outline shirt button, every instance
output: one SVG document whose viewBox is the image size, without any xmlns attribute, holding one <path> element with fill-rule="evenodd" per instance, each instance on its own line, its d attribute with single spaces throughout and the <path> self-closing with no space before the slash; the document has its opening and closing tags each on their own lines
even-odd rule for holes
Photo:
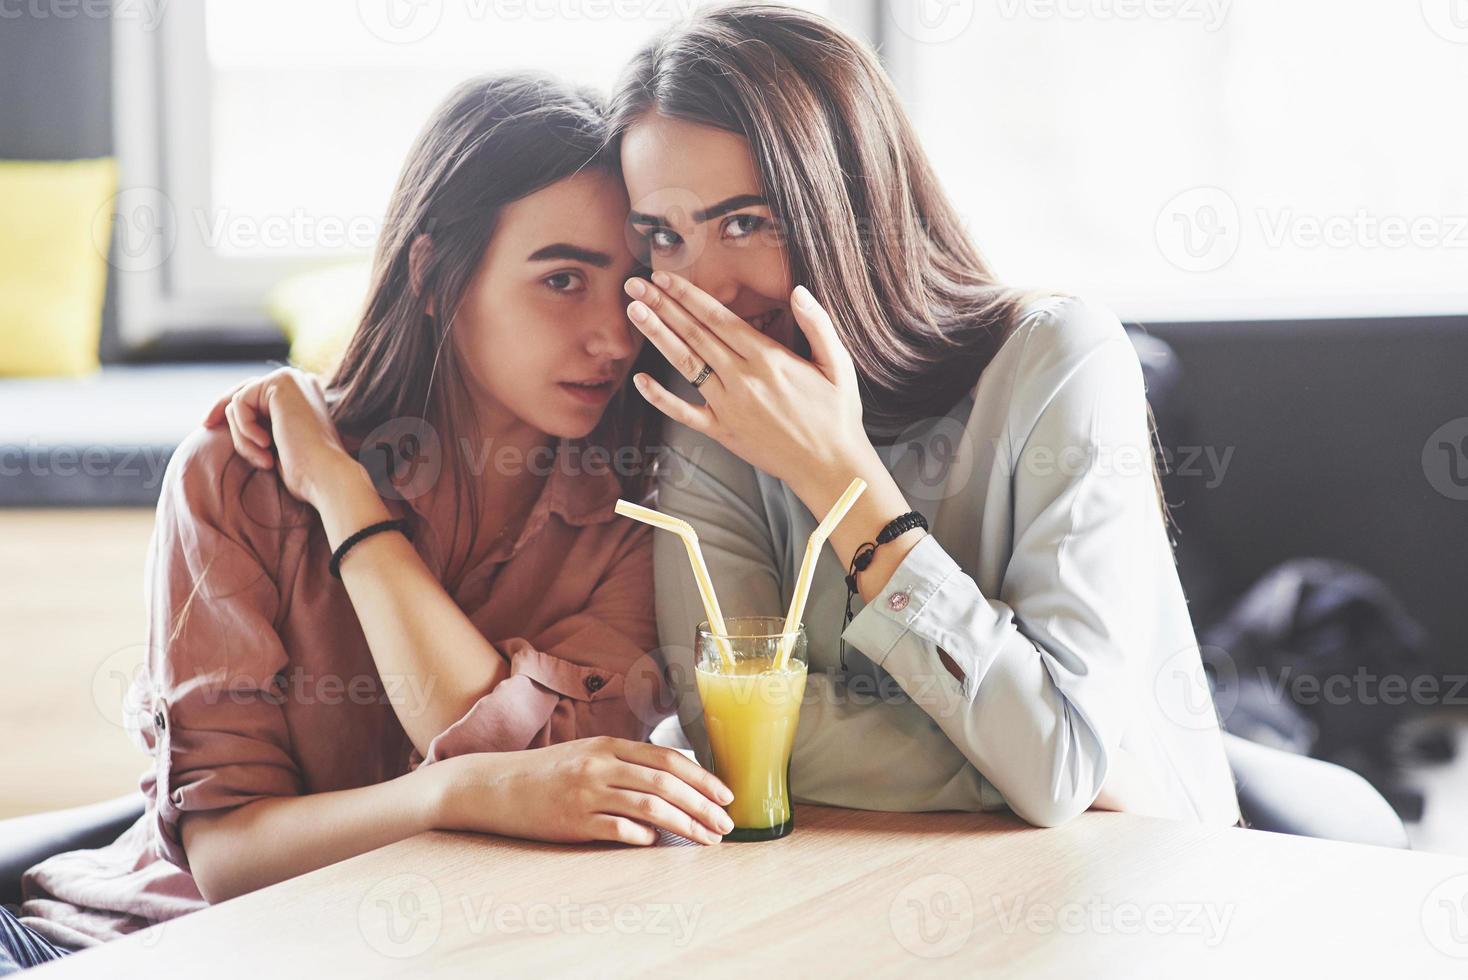
<svg viewBox="0 0 1468 980">
<path fill-rule="evenodd" d="M 584 684 L 586 688 L 590 693 L 594 693 L 602 688 L 606 682 L 604 678 L 598 675 L 591 675 L 585 679 Z"/>
<path fill-rule="evenodd" d="M 163 711 L 160 709 L 155 711 L 153 719 L 155 730 L 160 733 L 166 731 L 166 719 Z"/>
<path fill-rule="evenodd" d="M 888 605 L 891 610 L 895 612 L 905 609 L 909 603 L 910 599 L 909 594 L 905 589 L 891 594 L 888 598 Z"/>
</svg>

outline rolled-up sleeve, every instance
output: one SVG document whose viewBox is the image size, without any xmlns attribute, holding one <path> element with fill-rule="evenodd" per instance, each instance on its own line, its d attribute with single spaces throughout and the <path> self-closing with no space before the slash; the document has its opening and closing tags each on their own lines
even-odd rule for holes
<svg viewBox="0 0 1468 980">
<path fill-rule="evenodd" d="M 651 592 L 653 567 L 651 528 L 627 521 L 604 572 L 583 609 L 530 636 L 493 640 L 496 649 L 509 660 L 511 674 L 473 704 L 465 715 L 434 738 L 421 758 L 415 751 L 410 764 L 417 766 L 472 752 L 512 751 L 598 735 L 644 740 L 666 711 L 659 708 L 664 699 L 661 666 L 652 655 L 657 633 Z"/>
<path fill-rule="evenodd" d="M 1147 649 L 1146 623 L 1160 596 L 1169 595 L 1162 578 L 1177 575 L 1167 547 L 1153 547 L 1165 532 L 1152 474 L 1150 438 L 1140 368 L 1119 324 L 1063 375 L 1028 434 L 1020 433 L 1010 461 L 1014 489 L 1013 550 L 999 596 L 986 596 L 933 536 L 924 537 L 909 553 L 880 593 L 855 616 L 844 637 L 895 678 L 1026 821 L 1048 827 L 1088 809 L 1101 789 L 1129 716 L 1128 659 Z M 940 650 L 954 661 L 964 677 L 960 681 L 942 666 Z"/>
<path fill-rule="evenodd" d="M 171 458 L 164 478 L 144 575 L 148 616 L 146 669 L 137 676 L 130 703 L 138 713 L 135 733 L 153 754 L 153 765 L 142 782 L 154 819 L 154 846 L 163 857 L 187 871 L 179 823 L 185 813 L 234 807 L 263 798 L 300 795 L 303 781 L 292 752 L 277 679 L 288 659 L 275 625 L 281 594 L 275 577 L 279 554 L 261 553 L 261 543 L 283 533 L 291 519 L 283 510 L 278 482 L 269 474 L 259 474 L 247 486 L 244 461 L 234 458 L 227 432 L 199 430 L 187 437 Z"/>
</svg>

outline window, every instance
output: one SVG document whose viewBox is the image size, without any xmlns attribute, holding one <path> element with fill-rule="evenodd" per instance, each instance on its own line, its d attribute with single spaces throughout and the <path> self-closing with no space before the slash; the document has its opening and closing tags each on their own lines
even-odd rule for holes
<svg viewBox="0 0 1468 980">
<path fill-rule="evenodd" d="M 609 91 L 623 65 L 645 41 L 701 4 L 701 0 L 377 0 L 324 4 L 282 0 L 207 0 L 167 6 L 158 24 L 117 17 L 118 140 L 126 190 L 115 208 L 122 247 L 113 251 L 121 279 L 123 336 L 137 341 L 161 329 L 260 322 L 262 298 L 272 285 L 295 271 L 369 255 L 387 201 L 410 143 L 432 110 L 456 83 L 489 71 L 532 67 Z M 852 22 L 867 5 L 861 1 L 806 0 L 799 5 Z"/>
<path fill-rule="evenodd" d="M 1126 317 L 1158 319 L 1355 316 L 1468 312 L 1468 129 L 1460 121 L 1468 79 L 1468 4 L 1460 0 L 1379 0 L 1348 4 L 1309 0 L 917 0 L 888 36 L 886 54 L 944 184 L 966 217 L 972 235 L 1005 280 L 1093 295 Z"/>
<path fill-rule="evenodd" d="M 1468 0 L 1379 0 L 1346 6 L 1313 0 L 805 0 L 878 44 L 940 175 L 978 243 L 1006 282 L 1086 293 L 1131 319 L 1404 315 L 1468 312 L 1468 134 L 1454 111 L 1468 83 Z M 369 0 L 318 5 L 276 0 L 206 0 L 167 6 L 161 24 L 118 16 L 115 64 L 123 186 L 116 212 L 123 336 L 137 341 L 157 329 L 262 321 L 261 298 L 273 283 L 301 269 L 367 254 L 406 148 L 431 109 L 457 81 L 486 71 L 529 66 L 607 89 L 638 45 L 704 0 Z"/>
</svg>

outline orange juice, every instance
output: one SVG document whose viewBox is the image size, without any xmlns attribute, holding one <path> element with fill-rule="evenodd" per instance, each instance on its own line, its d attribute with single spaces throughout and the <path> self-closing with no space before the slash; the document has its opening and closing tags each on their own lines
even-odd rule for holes
<svg viewBox="0 0 1468 980">
<path fill-rule="evenodd" d="M 735 795 L 727 810 L 736 827 L 726 840 L 762 840 L 785 835 L 792 826 L 789 786 L 789 766 L 808 669 L 803 661 L 790 656 L 783 671 L 774 670 L 775 657 L 740 658 L 729 673 L 713 658 L 698 664 L 695 676 L 717 775 Z"/>
</svg>

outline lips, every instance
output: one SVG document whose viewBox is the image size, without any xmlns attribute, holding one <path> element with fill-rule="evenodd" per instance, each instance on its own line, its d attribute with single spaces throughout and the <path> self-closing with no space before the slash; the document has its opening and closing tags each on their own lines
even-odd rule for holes
<svg viewBox="0 0 1468 980">
<path fill-rule="evenodd" d="M 563 382 L 559 385 L 572 396 L 585 403 L 592 404 L 599 404 L 608 401 L 614 394 L 616 386 L 614 379 L 608 379 L 603 381 L 589 382 Z"/>
</svg>

